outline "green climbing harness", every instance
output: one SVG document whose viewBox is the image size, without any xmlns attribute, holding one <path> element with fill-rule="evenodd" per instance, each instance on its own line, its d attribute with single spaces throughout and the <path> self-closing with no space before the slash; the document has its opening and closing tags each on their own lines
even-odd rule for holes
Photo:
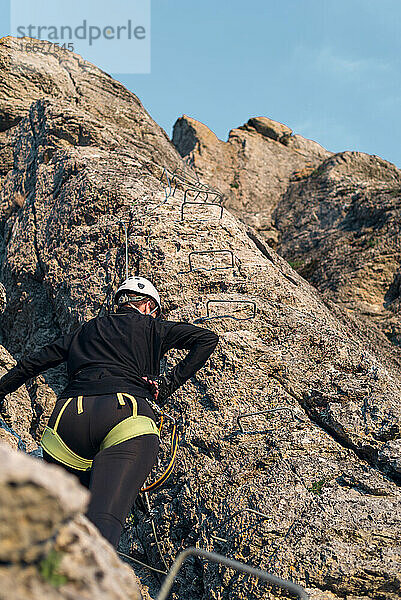
<svg viewBox="0 0 401 600">
<path fill-rule="evenodd" d="M 157 434 L 160 438 L 160 432 L 154 421 L 149 417 L 141 415 L 137 415 L 137 403 L 135 398 L 129 394 L 125 393 L 118 393 L 117 396 L 120 405 L 125 405 L 124 397 L 128 398 L 132 401 L 133 414 L 116 425 L 105 437 L 100 446 L 100 451 L 128 440 L 146 434 Z M 41 445 L 46 452 L 56 460 L 69 467 L 82 471 L 91 470 L 93 461 L 82 457 L 73 452 L 64 442 L 57 432 L 58 425 L 64 411 L 74 398 L 69 398 L 65 403 L 60 411 L 55 423 L 54 428 L 46 427 L 41 439 Z M 79 396 L 77 400 L 77 408 L 78 414 L 83 413 L 83 397 Z"/>
</svg>

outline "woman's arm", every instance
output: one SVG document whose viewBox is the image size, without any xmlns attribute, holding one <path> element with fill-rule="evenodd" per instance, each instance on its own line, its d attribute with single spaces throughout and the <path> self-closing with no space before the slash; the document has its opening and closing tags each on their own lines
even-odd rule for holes
<svg viewBox="0 0 401 600">
<path fill-rule="evenodd" d="M 213 331 L 183 322 L 177 322 L 170 327 L 163 343 L 162 350 L 162 355 L 172 348 L 189 350 L 187 356 L 178 363 L 167 376 L 161 379 L 159 388 L 160 400 L 164 399 L 170 395 L 187 380 L 195 374 L 206 362 L 209 357 L 216 348 L 219 338 Z"/>
<path fill-rule="evenodd" d="M 65 361 L 67 357 L 70 344 L 74 334 L 68 334 L 59 338 L 54 342 L 21 360 L 9 371 L 0 379 L 0 400 L 4 399 L 4 396 L 14 391 L 29 379 L 50 368 L 58 365 Z"/>
</svg>

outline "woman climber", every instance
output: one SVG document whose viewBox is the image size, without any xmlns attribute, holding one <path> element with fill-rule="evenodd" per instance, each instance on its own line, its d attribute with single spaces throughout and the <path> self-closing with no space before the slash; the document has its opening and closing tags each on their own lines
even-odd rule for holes
<svg viewBox="0 0 401 600">
<path fill-rule="evenodd" d="M 61 465 L 79 478 L 82 484 L 90 489 L 91 496 L 86 515 L 113 546 L 117 547 L 125 520 L 142 486 L 155 463 L 159 447 L 159 432 L 155 422 L 155 415 L 148 401 L 156 400 L 160 404 L 203 366 L 217 345 L 218 337 L 214 332 L 188 323 L 164 320 L 161 315 L 160 295 L 149 280 L 136 276 L 126 280 L 115 294 L 116 313 L 94 318 L 80 326 L 74 333 L 65 335 L 35 353 L 24 358 L 0 380 L 0 410 L 2 410 L 5 395 L 14 391 L 27 380 L 50 368 L 67 361 L 68 384 L 58 399 L 41 440 L 45 461 Z M 189 353 L 165 376 L 159 376 L 160 359 L 172 348 L 188 349 Z"/>
</svg>

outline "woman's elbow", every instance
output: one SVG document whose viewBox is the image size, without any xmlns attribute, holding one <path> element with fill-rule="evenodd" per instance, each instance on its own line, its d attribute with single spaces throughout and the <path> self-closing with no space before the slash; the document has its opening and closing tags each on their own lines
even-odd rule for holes
<svg viewBox="0 0 401 600">
<path fill-rule="evenodd" d="M 211 331 L 210 332 L 210 343 L 213 348 L 213 350 L 215 349 L 219 341 L 219 336 L 215 333 Z"/>
</svg>

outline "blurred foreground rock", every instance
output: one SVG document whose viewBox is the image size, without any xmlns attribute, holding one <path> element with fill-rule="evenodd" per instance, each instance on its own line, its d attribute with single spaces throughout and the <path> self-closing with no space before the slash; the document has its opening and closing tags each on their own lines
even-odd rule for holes
<svg viewBox="0 0 401 600">
<path fill-rule="evenodd" d="M 109 543 L 105 541 L 94 526 L 84 517 L 79 515 L 86 507 L 88 492 L 78 484 L 76 479 L 59 468 L 47 465 L 20 452 L 14 452 L 1 443 L 0 448 L 0 459 L 2 466 L 0 473 L 0 598 L 7 600 L 29 600 L 58 599 L 79 600 L 83 599 L 116 600 L 140 600 L 141 596 L 136 577 L 130 568 L 122 563 Z"/>
</svg>

